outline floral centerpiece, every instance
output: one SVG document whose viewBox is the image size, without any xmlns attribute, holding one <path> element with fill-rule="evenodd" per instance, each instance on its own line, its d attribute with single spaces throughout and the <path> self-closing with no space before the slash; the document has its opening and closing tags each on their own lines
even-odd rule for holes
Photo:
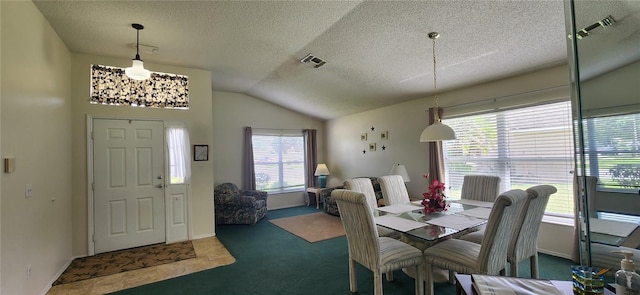
<svg viewBox="0 0 640 295">
<path fill-rule="evenodd" d="M 428 192 L 423 193 L 423 197 L 422 204 L 425 208 L 423 210 L 425 214 L 436 212 L 446 211 L 449 207 L 446 201 L 446 197 L 444 194 L 445 184 L 436 179 L 428 186 Z M 426 174 L 422 176 L 428 179 L 429 175 Z"/>
</svg>

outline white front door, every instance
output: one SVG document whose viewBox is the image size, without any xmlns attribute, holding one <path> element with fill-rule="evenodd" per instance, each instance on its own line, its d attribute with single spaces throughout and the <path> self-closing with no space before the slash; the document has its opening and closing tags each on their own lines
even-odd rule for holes
<svg viewBox="0 0 640 295">
<path fill-rule="evenodd" d="M 157 243 L 165 242 L 164 175 L 164 127 L 162 121 L 147 121 L 104 119 L 93 119 L 93 131 L 94 221 L 94 245 L 95 253 L 99 253 Z"/>
</svg>

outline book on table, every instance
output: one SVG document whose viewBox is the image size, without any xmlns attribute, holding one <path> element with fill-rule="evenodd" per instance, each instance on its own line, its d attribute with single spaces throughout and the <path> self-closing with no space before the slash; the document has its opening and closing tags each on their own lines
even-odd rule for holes
<svg viewBox="0 0 640 295">
<path fill-rule="evenodd" d="M 563 295 L 563 293 L 548 280 L 544 280 L 520 278 L 497 276 L 472 274 L 472 284 L 477 294 L 482 295 L 530 295 L 534 294 L 557 295 Z"/>
</svg>

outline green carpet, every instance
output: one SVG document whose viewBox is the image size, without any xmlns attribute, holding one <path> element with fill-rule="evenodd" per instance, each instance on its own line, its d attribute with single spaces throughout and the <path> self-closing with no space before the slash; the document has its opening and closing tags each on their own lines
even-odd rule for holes
<svg viewBox="0 0 640 295">
<path fill-rule="evenodd" d="M 313 243 L 309 243 L 267 221 L 267 220 L 318 212 L 314 207 L 296 207 L 287 209 L 269 211 L 266 220 L 262 220 L 254 226 L 242 225 L 223 225 L 216 228 L 217 237 L 236 259 L 236 263 L 175 278 L 113 293 L 118 295 L 133 294 L 139 295 L 184 294 L 219 294 L 232 295 L 237 294 L 300 295 L 351 294 L 349 289 L 346 236 Z M 541 254 L 539 258 L 541 278 L 565 280 L 571 280 L 570 260 Z M 414 294 L 414 280 L 397 270 L 394 274 L 394 282 L 383 281 L 384 295 Z M 363 267 L 358 266 L 358 294 L 373 294 L 373 273 Z M 445 283 L 435 285 L 435 294 L 440 295 L 455 295 L 455 286 Z M 521 276 L 528 277 L 528 261 L 520 264 Z"/>
</svg>

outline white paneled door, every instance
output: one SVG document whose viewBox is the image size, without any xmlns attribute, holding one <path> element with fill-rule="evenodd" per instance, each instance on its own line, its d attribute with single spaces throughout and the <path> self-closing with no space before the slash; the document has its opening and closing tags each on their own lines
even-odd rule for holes
<svg viewBox="0 0 640 295">
<path fill-rule="evenodd" d="M 93 141 L 94 213 L 94 244 L 95 254 L 99 253 L 157 243 L 165 242 L 164 175 L 164 127 L 162 121 L 147 121 L 104 119 L 93 119 Z"/>
</svg>

